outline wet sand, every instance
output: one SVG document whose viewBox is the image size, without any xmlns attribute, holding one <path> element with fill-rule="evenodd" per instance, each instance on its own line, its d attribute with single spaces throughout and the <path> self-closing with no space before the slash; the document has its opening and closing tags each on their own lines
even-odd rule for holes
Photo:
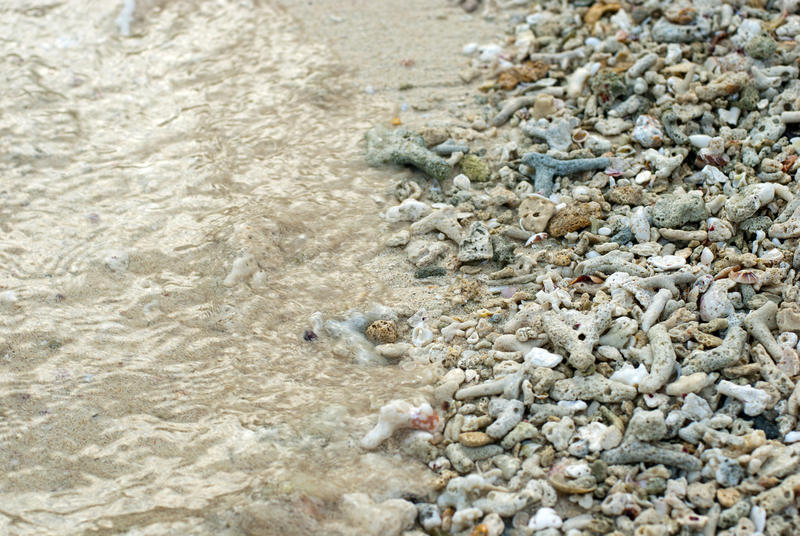
<svg viewBox="0 0 800 536">
<path fill-rule="evenodd" d="M 15 3 L 0 9 L 6 78 L 2 97 L 0 168 L 3 174 L 0 296 L 0 435 L 0 531 L 10 534 L 225 534 L 258 533 L 280 518 L 273 505 L 308 504 L 308 524 L 348 530 L 337 521 L 336 502 L 341 493 L 360 490 L 381 498 L 424 490 L 430 477 L 421 464 L 398 456 L 363 453 L 356 444 L 382 403 L 395 396 L 415 396 L 424 383 L 415 371 L 355 366 L 323 346 L 304 343 L 300 336 L 307 317 L 317 309 L 330 314 L 393 296 L 391 264 L 376 259 L 381 208 L 386 190 L 404 172 L 368 169 L 363 162 L 362 133 L 376 121 L 389 121 L 404 101 L 418 106 L 400 117 L 413 122 L 435 96 L 457 91 L 458 53 L 466 35 L 491 35 L 491 26 L 445 4 L 361 2 L 342 7 L 331 1 L 304 4 L 181 2 L 139 3 L 129 38 L 120 37 L 114 23 L 122 2 L 44 4 Z M 230 274 L 238 259 L 247 259 L 243 277 Z M 413 57 L 412 68 L 399 62 Z"/>
</svg>

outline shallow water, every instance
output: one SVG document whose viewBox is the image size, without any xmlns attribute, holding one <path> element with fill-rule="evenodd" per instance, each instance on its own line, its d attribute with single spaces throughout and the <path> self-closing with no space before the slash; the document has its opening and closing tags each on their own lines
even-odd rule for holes
<svg viewBox="0 0 800 536">
<path fill-rule="evenodd" d="M 384 400 L 417 392 L 419 379 L 394 367 L 364 368 L 337 357 L 323 344 L 306 343 L 299 337 L 309 315 L 316 310 L 334 313 L 384 298 L 381 276 L 361 267 L 376 251 L 377 206 L 373 196 L 385 190 L 389 173 L 364 167 L 359 142 L 375 111 L 348 79 L 350 68 L 303 34 L 290 16 L 269 2 L 140 2 L 130 38 L 121 38 L 114 23 L 122 2 L 61 3 L 19 1 L 0 7 L 3 89 L 0 93 L 0 372 L 0 532 L 12 534 L 239 534 L 249 507 L 277 498 L 291 510 L 303 503 L 316 524 L 336 518 L 335 501 L 345 491 L 365 491 L 379 497 L 423 486 L 422 473 L 399 458 L 361 452 L 356 443 Z M 254 274 L 236 281 L 228 277 L 235 260 L 251 254 Z"/>
</svg>

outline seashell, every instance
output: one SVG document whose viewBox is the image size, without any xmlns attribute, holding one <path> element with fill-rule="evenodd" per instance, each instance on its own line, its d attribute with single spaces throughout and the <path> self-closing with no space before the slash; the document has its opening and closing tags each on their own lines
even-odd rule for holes
<svg viewBox="0 0 800 536">
<path fill-rule="evenodd" d="M 420 324 L 413 328 L 411 338 L 411 342 L 417 347 L 422 347 L 430 343 L 433 339 L 433 332 L 423 324 Z"/>
<path fill-rule="evenodd" d="M 571 281 L 569 285 L 571 286 L 577 283 L 584 282 L 591 282 L 597 284 L 604 282 L 603 278 L 593 274 L 589 275 L 584 274 L 578 277 Z"/>
<path fill-rule="evenodd" d="M 437 412 L 426 402 L 416 408 L 406 401 L 398 400 L 392 400 L 381 408 L 377 424 L 361 441 L 362 447 L 371 450 L 376 448 L 384 441 L 393 435 L 396 430 L 406 428 L 422 430 L 432 433 L 440 430 L 440 422 Z"/>
<path fill-rule="evenodd" d="M 666 255 L 664 256 L 653 256 L 648 258 L 648 262 L 658 269 L 663 271 L 674 270 L 686 265 L 686 260 L 682 257 L 675 255 Z"/>
<path fill-rule="evenodd" d="M 795 166 L 796 161 L 797 162 L 798 158 L 796 154 L 790 155 L 782 162 L 782 169 L 781 167 L 783 173 L 790 173 Z"/>
<path fill-rule="evenodd" d="M 749 285 L 756 285 L 761 279 L 763 273 L 759 270 L 733 270 L 728 274 L 728 278 L 736 282 L 737 283 Z"/>
<path fill-rule="evenodd" d="M 631 157 L 637 153 L 636 149 L 630 145 L 623 145 L 618 148 L 616 152 L 617 157 L 623 158 Z"/>
<path fill-rule="evenodd" d="M 714 280 L 714 277 L 710 274 L 706 274 L 701 276 L 695 281 L 694 285 L 700 293 L 706 292 Z"/>
<path fill-rule="evenodd" d="M 573 142 L 580 146 L 585 142 L 588 137 L 588 132 L 583 129 L 576 129 L 572 134 L 572 138 Z"/>
<path fill-rule="evenodd" d="M 548 238 L 549 237 L 548 233 L 544 232 L 542 232 L 531 235 L 525 244 L 526 247 L 536 242 L 539 242 Z"/>
<path fill-rule="evenodd" d="M 730 266 L 723 269 L 714 277 L 714 280 L 717 280 L 722 279 L 727 277 L 729 273 L 740 270 L 742 266 L 738 265 L 734 265 L 736 266 Z"/>
<path fill-rule="evenodd" d="M 550 484 L 556 491 L 567 494 L 586 494 L 594 492 L 597 487 L 596 485 L 589 487 L 578 485 L 567 482 L 563 475 L 564 474 L 556 473 L 547 478 Z"/>
<path fill-rule="evenodd" d="M 439 428 L 439 418 L 437 412 L 432 409 L 427 403 L 410 410 L 410 419 L 409 423 L 411 428 L 426 431 L 430 433 L 436 432 Z"/>
<path fill-rule="evenodd" d="M 705 265 L 710 265 L 713 261 L 715 257 L 713 252 L 708 247 L 704 247 L 701 253 L 700 258 L 700 262 Z"/>
<path fill-rule="evenodd" d="M 788 433 L 787 433 L 784 439 L 784 442 L 788 444 L 790 443 L 794 443 L 800 441 L 800 431 L 793 431 Z"/>
</svg>

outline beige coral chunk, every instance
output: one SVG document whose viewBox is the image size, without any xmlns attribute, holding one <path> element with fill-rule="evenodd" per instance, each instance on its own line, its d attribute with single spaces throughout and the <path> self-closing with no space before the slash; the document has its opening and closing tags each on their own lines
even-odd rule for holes
<svg viewBox="0 0 800 536">
<path fill-rule="evenodd" d="M 549 225 L 550 235 L 554 237 L 559 238 L 570 232 L 579 230 L 591 224 L 591 218 L 601 218 L 602 212 L 599 203 L 593 201 L 586 203 L 574 203 L 562 209 L 551 218 Z"/>
<path fill-rule="evenodd" d="M 393 321 L 387 320 L 377 320 L 369 325 L 366 330 L 366 334 L 368 338 L 381 344 L 394 343 L 397 338 L 397 329 Z"/>
<path fill-rule="evenodd" d="M 595 2 L 584 15 L 584 23 L 587 25 L 592 26 L 602 18 L 605 13 L 618 11 L 622 6 L 618 3 L 609 3 Z"/>
<path fill-rule="evenodd" d="M 782 332 L 791 331 L 800 331 L 800 304 L 792 302 L 785 302 L 777 313 L 776 318 L 779 330 Z"/>
<path fill-rule="evenodd" d="M 750 80 L 750 75 L 745 72 L 738 72 L 728 71 L 715 79 L 707 85 L 695 88 L 695 93 L 700 100 L 707 101 L 720 97 L 730 95 L 737 92 L 745 86 Z"/>
<path fill-rule="evenodd" d="M 480 447 L 494 442 L 494 439 L 485 432 L 476 431 L 474 432 L 463 432 L 458 436 L 459 443 L 467 447 Z"/>
<path fill-rule="evenodd" d="M 454 207 L 447 207 L 435 211 L 427 216 L 412 224 L 410 228 L 413 234 L 422 234 L 433 231 L 440 231 L 456 243 L 460 243 L 461 239 L 462 228 L 459 224 Z"/>
<path fill-rule="evenodd" d="M 734 505 L 740 500 L 741 496 L 740 492 L 734 488 L 724 488 L 717 491 L 717 499 L 721 506 L 728 508 Z"/>
<path fill-rule="evenodd" d="M 555 204 L 547 198 L 538 195 L 534 195 L 523 200 L 519 207 L 518 211 L 522 226 L 525 230 L 537 233 L 543 232 L 547 227 L 548 223 L 555 212 Z"/>
</svg>

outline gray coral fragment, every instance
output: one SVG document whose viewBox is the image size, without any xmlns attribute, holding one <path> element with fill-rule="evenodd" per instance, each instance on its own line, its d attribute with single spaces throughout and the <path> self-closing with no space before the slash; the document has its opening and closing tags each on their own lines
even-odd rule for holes
<svg viewBox="0 0 800 536">
<path fill-rule="evenodd" d="M 568 160 L 559 160 L 543 154 L 537 153 L 528 153 L 522 156 L 522 161 L 527 167 L 535 168 L 534 185 L 534 189 L 539 193 L 545 196 L 549 196 L 552 192 L 553 188 L 553 180 L 555 176 L 564 176 L 571 175 L 578 172 L 605 168 L 610 165 L 610 159 L 604 157 L 592 158 L 584 158 Z"/>
<path fill-rule="evenodd" d="M 392 130 L 382 126 L 377 126 L 367 132 L 365 136 L 367 144 L 366 159 L 371 166 L 379 166 L 388 162 L 397 165 L 410 165 L 416 167 L 431 177 L 438 180 L 445 180 L 450 176 L 451 168 L 447 161 L 425 147 L 422 137 L 410 132 L 404 128 L 399 128 Z"/>
</svg>

